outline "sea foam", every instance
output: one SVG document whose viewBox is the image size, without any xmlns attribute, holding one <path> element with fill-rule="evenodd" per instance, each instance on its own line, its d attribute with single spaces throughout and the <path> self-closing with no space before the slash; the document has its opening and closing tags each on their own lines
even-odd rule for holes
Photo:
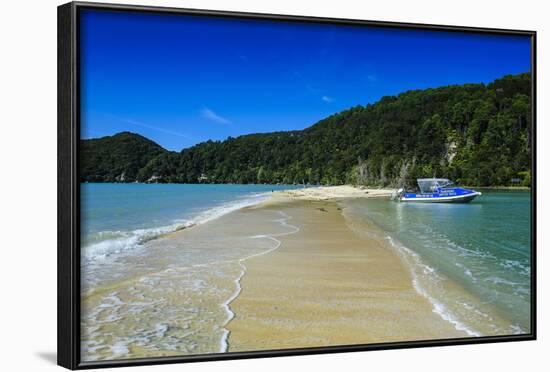
<svg viewBox="0 0 550 372">
<path fill-rule="evenodd" d="M 230 333 L 226 326 L 235 316 L 235 315 L 230 306 L 233 301 L 238 297 L 242 290 L 241 281 L 246 273 L 246 267 L 244 264 L 245 261 L 251 258 L 267 254 L 274 251 L 279 248 L 282 242 L 275 238 L 296 233 L 301 230 L 297 227 L 286 222 L 292 218 L 292 217 L 282 211 L 278 211 L 282 218 L 274 220 L 278 223 L 291 229 L 291 231 L 275 234 L 265 234 L 250 236 L 251 239 L 269 239 L 275 242 L 275 244 L 272 248 L 265 251 L 249 255 L 238 260 L 237 261 L 241 269 L 241 272 L 235 280 L 235 286 L 236 288 L 232 295 L 222 304 L 227 314 L 227 318 L 223 325 L 224 328 L 220 342 L 220 352 L 227 352 L 229 345 L 228 340 Z"/>
<path fill-rule="evenodd" d="M 81 253 L 84 260 L 101 260 L 115 254 L 120 254 L 126 251 L 134 249 L 145 242 L 165 234 L 208 222 L 227 214 L 240 209 L 258 204 L 266 200 L 270 197 L 270 193 L 253 193 L 237 199 L 196 213 L 189 219 L 174 220 L 170 225 L 126 231 L 103 231 L 96 233 L 88 239 L 94 243 L 83 244 Z"/>
<path fill-rule="evenodd" d="M 463 321 L 459 320 L 457 315 L 453 313 L 450 309 L 432 295 L 428 291 L 421 283 L 419 276 L 418 269 L 429 280 L 435 282 L 441 280 L 434 268 L 424 263 L 418 254 L 405 246 L 390 236 L 386 236 L 386 240 L 408 261 L 411 270 L 413 286 L 417 292 L 431 303 L 433 312 L 440 316 L 442 319 L 452 324 L 457 330 L 465 332 L 470 336 L 476 337 L 483 336 L 480 332 L 466 325 Z"/>
</svg>

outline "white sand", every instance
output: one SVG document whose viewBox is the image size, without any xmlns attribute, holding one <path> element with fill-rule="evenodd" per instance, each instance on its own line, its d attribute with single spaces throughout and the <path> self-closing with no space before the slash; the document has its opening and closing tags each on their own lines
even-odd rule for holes
<svg viewBox="0 0 550 372">
<path fill-rule="evenodd" d="M 278 191 L 274 192 L 274 197 L 283 197 L 302 200 L 331 200 L 345 198 L 355 198 L 362 197 L 366 198 L 381 197 L 390 197 L 394 189 L 378 189 L 362 187 L 358 187 L 347 185 L 343 185 L 341 186 L 332 186 L 308 188 L 292 190 Z"/>
</svg>

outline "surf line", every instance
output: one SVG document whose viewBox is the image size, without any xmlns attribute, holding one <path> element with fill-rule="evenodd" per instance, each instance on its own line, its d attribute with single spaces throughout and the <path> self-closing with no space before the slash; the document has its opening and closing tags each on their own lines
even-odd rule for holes
<svg viewBox="0 0 550 372">
<path fill-rule="evenodd" d="M 220 344 L 220 353 L 227 352 L 229 346 L 228 339 L 230 335 L 230 331 L 225 327 L 234 319 L 235 315 L 231 308 L 231 303 L 238 297 L 242 290 L 241 281 L 246 272 L 246 267 L 243 262 L 254 257 L 261 256 L 272 252 L 276 250 L 281 246 L 282 242 L 275 237 L 279 237 L 294 234 L 301 230 L 296 226 L 287 223 L 292 217 L 282 211 L 278 211 L 282 218 L 274 220 L 284 226 L 292 229 L 294 231 L 276 234 L 263 234 L 250 237 L 253 239 L 270 239 L 276 243 L 274 247 L 263 252 L 250 255 L 246 257 L 236 260 L 241 269 L 239 276 L 235 279 L 236 289 L 235 291 L 222 305 L 228 315 L 223 325 L 223 332 Z"/>
<path fill-rule="evenodd" d="M 420 255 L 410 249 L 401 243 L 394 240 L 391 236 L 388 235 L 384 238 L 389 242 L 391 246 L 397 249 L 398 254 L 406 261 L 408 269 L 411 274 L 413 287 L 417 293 L 426 298 L 432 307 L 432 312 L 436 314 L 445 321 L 446 321 L 452 324 L 456 330 L 462 331 L 473 337 L 479 337 L 483 336 L 481 333 L 469 327 L 457 318 L 458 317 L 441 302 L 433 296 L 420 284 L 420 280 L 415 269 L 419 268 L 426 272 L 433 272 L 434 269 L 422 261 Z"/>
</svg>

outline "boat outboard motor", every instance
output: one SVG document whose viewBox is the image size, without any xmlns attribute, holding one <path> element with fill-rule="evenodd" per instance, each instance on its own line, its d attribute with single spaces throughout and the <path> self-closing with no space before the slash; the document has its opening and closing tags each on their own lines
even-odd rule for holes
<svg viewBox="0 0 550 372">
<path fill-rule="evenodd" d="M 392 193 L 392 200 L 400 200 L 401 197 L 404 192 L 404 190 L 403 188 L 399 188 L 396 192 Z"/>
</svg>

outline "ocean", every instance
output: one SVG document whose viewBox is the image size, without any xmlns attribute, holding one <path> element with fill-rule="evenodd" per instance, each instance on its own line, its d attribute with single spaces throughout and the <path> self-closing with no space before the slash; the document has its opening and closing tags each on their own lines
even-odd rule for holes
<svg viewBox="0 0 550 372">
<path fill-rule="evenodd" d="M 482 196 L 467 204 L 398 203 L 380 199 L 358 200 L 347 203 L 346 213 L 355 218 L 365 218 L 382 229 L 384 235 L 411 269 L 413 282 L 417 290 L 431 301 L 435 312 L 454 324 L 456 328 L 465 331 L 472 336 L 521 334 L 530 332 L 531 288 L 530 191 L 510 191 L 484 190 Z"/>
<path fill-rule="evenodd" d="M 240 280 L 244 273 L 243 259 L 267 253 L 281 244 L 275 237 L 295 232 L 297 228 L 287 223 L 288 215 L 272 212 L 260 212 L 254 226 L 262 231 L 251 230 L 235 215 L 205 232 L 198 228 L 190 229 L 184 240 L 165 239 L 170 233 L 221 218 L 229 213 L 267 200 L 273 190 L 299 188 L 291 185 L 215 185 L 141 184 L 81 184 L 81 360 L 122 359 L 135 356 L 146 357 L 224 352 L 227 348 L 228 331 L 223 327 L 234 316 L 228 305 L 240 292 Z"/>
<path fill-rule="evenodd" d="M 298 188 L 303 186 L 285 185 L 239 185 L 145 184 L 86 183 L 81 185 L 81 237 L 83 262 L 99 258 L 103 258 L 129 251 L 145 241 L 159 235 L 206 222 L 243 207 L 256 204 L 269 198 L 271 191 Z"/>
<path fill-rule="evenodd" d="M 225 352 L 228 348 L 228 332 L 225 326 L 235 316 L 229 305 L 241 293 L 240 281 L 245 273 L 244 259 L 274 251 L 281 244 L 278 237 L 298 232 L 289 215 L 277 210 L 255 210 L 253 225 L 240 213 L 229 214 L 269 199 L 272 191 L 302 187 L 286 185 L 183 185 L 142 184 L 81 184 L 81 358 L 85 361 Z M 374 230 L 361 233 L 382 235 L 410 271 L 414 288 L 431 302 L 434 312 L 470 336 L 505 335 L 530 332 L 530 193 L 521 191 L 484 191 L 482 196 L 468 204 L 430 204 L 398 203 L 383 199 L 353 199 L 342 202 L 344 217 L 368 221 L 364 226 L 377 226 Z M 176 237 L 171 233 L 193 226 L 182 236 Z M 214 220 L 206 229 L 200 226 Z"/>
</svg>

